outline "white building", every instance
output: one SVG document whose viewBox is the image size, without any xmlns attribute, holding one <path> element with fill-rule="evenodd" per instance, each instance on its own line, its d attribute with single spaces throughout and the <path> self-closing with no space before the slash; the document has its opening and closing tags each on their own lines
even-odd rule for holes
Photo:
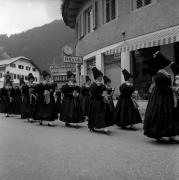
<svg viewBox="0 0 179 180">
<path fill-rule="evenodd" d="M 13 81 L 14 84 L 19 84 L 19 80 L 21 77 L 25 79 L 24 80 L 26 83 L 28 79 L 28 74 L 31 73 L 34 75 L 35 79 L 35 83 L 38 83 L 40 79 L 40 70 L 35 63 L 31 60 L 25 57 L 21 56 L 19 57 L 12 58 L 10 59 L 0 60 L 0 87 L 2 87 L 4 83 L 4 74 L 9 71 L 10 75 L 11 74 Z"/>
</svg>

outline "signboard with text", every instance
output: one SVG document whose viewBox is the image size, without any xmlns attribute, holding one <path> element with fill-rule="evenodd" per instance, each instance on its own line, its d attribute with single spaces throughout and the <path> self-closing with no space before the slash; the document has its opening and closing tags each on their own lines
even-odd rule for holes
<svg viewBox="0 0 179 180">
<path fill-rule="evenodd" d="M 82 57 L 72 56 L 64 56 L 64 63 L 77 64 L 82 64 L 83 62 L 83 58 Z"/>
</svg>

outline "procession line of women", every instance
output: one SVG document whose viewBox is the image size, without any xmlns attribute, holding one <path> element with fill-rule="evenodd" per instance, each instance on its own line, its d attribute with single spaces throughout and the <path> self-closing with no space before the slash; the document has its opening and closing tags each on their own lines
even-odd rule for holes
<svg viewBox="0 0 179 180">
<path fill-rule="evenodd" d="M 38 84 L 34 84 L 34 78 L 32 74 L 29 74 L 27 85 L 21 78 L 20 83 L 20 87 L 13 88 L 10 76 L 7 74 L 5 78 L 5 86 L 0 90 L 1 104 L 0 109 L 2 113 L 7 113 L 7 117 L 11 114 L 20 114 L 22 119 L 28 119 L 29 122 L 34 122 L 38 121 L 41 126 L 46 120 L 49 126 L 54 126 L 53 122 L 58 119 L 63 122 L 64 122 L 66 127 L 73 127 L 78 124 L 88 121 L 88 127 L 91 132 L 101 131 L 108 132 L 108 127 L 115 125 L 123 129 L 135 130 L 134 124 L 143 123 L 138 109 L 138 105 L 133 97 L 134 89 L 132 82 L 133 76 L 125 69 L 121 70 L 126 81 L 119 86 L 120 94 L 116 106 L 114 106 L 113 99 L 114 90 L 111 86 L 111 80 L 95 67 L 92 68 L 94 79 L 92 83 L 90 78 L 86 75 L 86 83 L 80 88 L 75 82 L 75 75 L 70 71 L 67 72 L 68 83 L 62 86 L 60 90 L 57 89 L 57 84 L 50 80 L 50 74 L 43 70 L 43 81 Z M 150 89 L 150 96 L 144 119 L 144 135 L 155 139 L 160 143 L 178 143 L 178 141 L 175 137 L 179 134 L 179 114 L 178 87 L 174 83 L 176 75 L 179 74 L 179 66 L 175 63 L 167 59 L 159 52 L 157 52 L 151 61 L 155 65 L 152 67 L 155 72 L 152 85 Z"/>
</svg>

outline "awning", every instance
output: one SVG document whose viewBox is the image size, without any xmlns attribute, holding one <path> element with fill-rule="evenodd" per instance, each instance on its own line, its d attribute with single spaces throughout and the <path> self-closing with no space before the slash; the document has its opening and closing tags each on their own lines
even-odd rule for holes
<svg viewBox="0 0 179 180">
<path fill-rule="evenodd" d="M 124 41 L 123 44 L 113 49 L 108 50 L 105 54 L 108 55 L 116 54 L 127 51 L 133 51 L 139 49 L 152 47 L 159 46 L 167 44 L 170 44 L 179 41 L 179 26 L 175 26 L 175 27 L 170 28 L 159 31 L 152 33 L 146 35 L 140 36 L 136 38 Z"/>
</svg>

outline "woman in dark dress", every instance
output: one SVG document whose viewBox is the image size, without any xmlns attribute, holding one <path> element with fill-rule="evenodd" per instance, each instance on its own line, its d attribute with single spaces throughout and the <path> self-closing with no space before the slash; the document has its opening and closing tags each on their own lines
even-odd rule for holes
<svg viewBox="0 0 179 180">
<path fill-rule="evenodd" d="M 139 112 L 137 103 L 135 101 L 132 97 L 133 91 L 134 93 L 134 88 L 131 82 L 132 82 L 132 76 L 125 68 L 122 72 L 124 76 L 125 81 L 120 87 L 120 95 L 116 106 L 115 115 L 115 119 L 117 126 L 121 127 L 123 129 L 128 129 L 135 130 L 134 125 L 142 122 L 142 120 Z"/>
<path fill-rule="evenodd" d="M 90 96 L 91 94 L 90 101 L 89 114 L 88 116 L 89 120 L 88 127 L 91 132 L 93 132 L 97 131 L 101 129 L 104 130 L 105 133 L 109 132 L 108 131 L 107 127 L 114 125 L 113 119 L 111 118 L 112 116 L 112 114 L 109 118 L 110 110 L 107 108 L 106 108 L 109 104 L 110 103 L 108 97 L 106 93 L 106 88 L 102 82 L 103 76 L 102 72 L 100 71 L 95 67 L 92 69 L 95 82 L 92 83 L 90 87 Z"/>
<path fill-rule="evenodd" d="M 14 97 L 13 110 L 13 114 L 18 115 L 22 114 L 21 113 L 22 98 L 21 89 L 17 86 L 16 85 L 14 92 Z"/>
<path fill-rule="evenodd" d="M 90 96 L 89 88 L 91 83 L 91 78 L 90 80 L 89 76 L 86 76 L 86 83 L 81 87 L 80 94 L 80 101 L 83 113 L 83 115 L 87 118 L 89 110 Z"/>
<path fill-rule="evenodd" d="M 28 82 L 27 84 L 22 86 L 23 99 L 22 106 L 22 116 L 25 118 L 27 118 L 28 122 L 34 122 L 35 113 L 36 105 L 36 100 L 37 98 L 35 94 L 35 86 L 34 81 L 35 79 L 32 73 L 29 73 L 28 78 Z"/>
<path fill-rule="evenodd" d="M 162 69 L 158 71 L 155 77 L 155 88 L 154 88 L 149 101 L 148 104 L 145 115 L 144 126 L 144 135 L 148 136 L 148 137 L 156 139 L 158 143 L 167 143 L 171 142 L 178 143 L 178 142 L 175 138 L 175 137 L 177 133 L 177 121 L 178 121 L 175 117 L 176 100 L 175 99 L 173 88 L 173 82 L 175 74 L 174 71 L 175 64 L 170 62 L 172 61 L 167 59 L 159 52 L 158 52 L 154 54 L 154 58 L 158 64 L 159 64 Z"/>
<path fill-rule="evenodd" d="M 175 109 L 175 116 L 177 124 L 177 135 L 179 135 L 179 77 L 178 75 L 175 79 L 174 86 L 174 90 L 176 94 L 177 102 L 177 107 Z"/>
<path fill-rule="evenodd" d="M 110 116 L 112 112 L 113 115 L 115 109 L 113 99 L 113 95 L 115 88 L 114 90 L 111 86 L 111 80 L 106 76 L 103 77 L 105 87 L 106 89 L 106 94 L 108 98 L 109 103 L 105 105 L 107 105 L 108 106 L 105 108 L 109 108 L 109 109 L 111 113 L 110 112 Z M 111 117 L 112 119 L 112 116 Z"/>
<path fill-rule="evenodd" d="M 1 106 L 2 110 L 2 113 L 5 113 L 7 118 L 8 117 L 13 113 L 14 94 L 14 89 L 12 83 L 9 79 L 7 79 L 6 78 L 5 83 L 4 87 L 1 90 L 1 94 L 2 108 Z"/>
<path fill-rule="evenodd" d="M 76 124 L 84 122 L 84 118 L 80 102 L 79 98 L 80 88 L 80 87 L 74 84 L 75 76 L 71 71 L 68 71 L 67 73 L 68 83 L 64 85 L 63 85 L 61 90 L 63 94 L 63 98 L 61 107 L 60 120 L 63 122 L 65 122 L 65 126 L 68 127 L 72 127 L 71 123 L 72 124 Z"/>
<path fill-rule="evenodd" d="M 48 72 L 44 71 L 42 72 L 44 80 L 41 84 L 38 85 L 38 102 L 39 108 L 38 119 L 40 119 L 40 125 L 43 125 L 43 121 L 47 121 L 48 122 L 48 126 L 53 126 L 55 125 L 51 122 L 54 122 L 57 118 L 58 120 L 58 116 L 55 101 L 54 93 L 57 87 L 57 84 L 52 82 L 50 79 L 50 75 Z"/>
</svg>

